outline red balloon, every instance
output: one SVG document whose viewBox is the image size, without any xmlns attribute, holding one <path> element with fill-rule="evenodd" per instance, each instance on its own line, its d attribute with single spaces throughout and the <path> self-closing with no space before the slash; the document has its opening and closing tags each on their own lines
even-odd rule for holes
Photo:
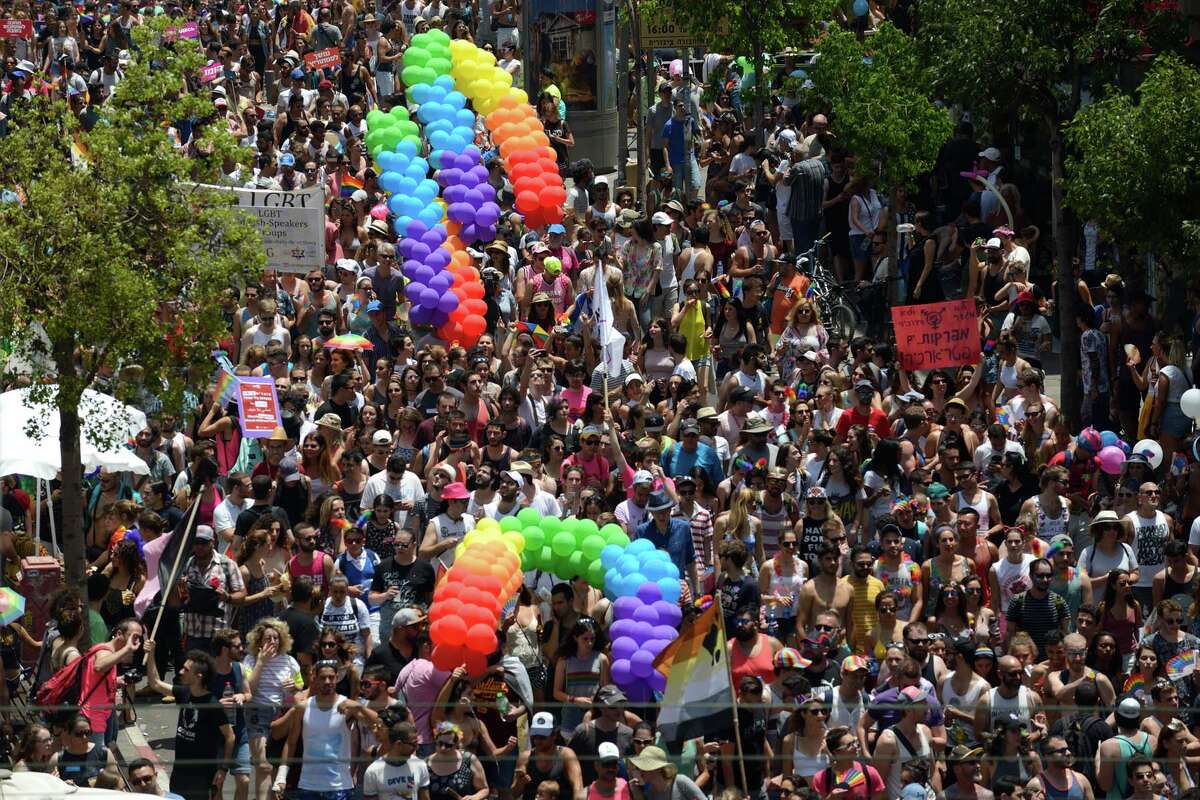
<svg viewBox="0 0 1200 800">
<path fill-rule="evenodd" d="M 497 643 L 494 627 L 480 624 L 471 627 L 467 633 L 466 648 L 471 651 L 486 656 L 495 651 Z"/>
<path fill-rule="evenodd" d="M 552 206 L 550 207 L 545 207 L 541 210 L 543 214 L 544 224 L 562 223 L 564 216 L 564 212 L 562 206 Z"/>
<path fill-rule="evenodd" d="M 457 616 L 455 617 L 448 617 L 440 621 L 441 623 L 441 630 L 438 643 L 443 643 L 453 645 L 462 645 L 466 638 L 468 627 L 462 617 Z"/>
<path fill-rule="evenodd" d="M 487 670 L 487 655 L 483 655 L 466 650 L 464 650 L 464 657 L 467 671 L 470 676 L 475 677 L 483 675 Z"/>
<path fill-rule="evenodd" d="M 494 575 L 489 575 L 485 576 L 481 576 L 481 584 L 480 589 L 485 592 L 493 596 L 499 596 L 501 593 L 501 581 Z"/>
<path fill-rule="evenodd" d="M 553 207 L 557 205 L 561 205 L 562 201 L 558 199 L 558 194 L 562 189 L 558 187 L 550 186 L 542 190 L 539 194 L 539 202 L 543 208 Z"/>
<path fill-rule="evenodd" d="M 509 175 L 515 186 L 522 178 L 534 177 L 543 173 L 536 163 L 523 162 L 518 164 L 511 168 Z"/>
<path fill-rule="evenodd" d="M 477 281 L 464 280 L 464 290 L 468 299 L 483 300 L 485 293 L 484 287 Z M 483 312 L 475 312 L 482 314 Z"/>
<path fill-rule="evenodd" d="M 461 324 L 462 320 L 466 318 L 467 312 L 465 308 L 460 304 L 449 316 L 450 321 Z"/>
<path fill-rule="evenodd" d="M 464 304 L 469 314 L 482 317 L 487 313 L 487 305 L 485 301 L 481 299 L 468 299 Z M 469 335 L 471 331 L 467 328 L 463 329 Z"/>
<path fill-rule="evenodd" d="M 467 662 L 465 649 L 461 646 L 451 646 L 440 644 L 435 646 L 431 655 L 431 660 L 435 667 L 444 671 L 450 671 Z"/>
<path fill-rule="evenodd" d="M 530 191 L 519 192 L 516 198 L 516 204 L 517 210 L 523 214 L 527 214 L 538 207 L 538 195 Z"/>
<path fill-rule="evenodd" d="M 476 605 L 478 606 L 465 606 L 459 619 L 464 625 L 464 639 L 465 637 L 465 628 L 469 626 L 494 624 L 495 616 L 489 609 Z"/>
<path fill-rule="evenodd" d="M 438 337 L 447 342 L 461 342 L 463 339 L 463 334 L 461 324 L 452 319 L 437 330 Z"/>
<path fill-rule="evenodd" d="M 462 327 L 465 339 L 473 343 L 486 331 L 486 321 L 482 315 L 469 315 L 462 323 Z M 484 301 L 468 301 L 481 303 Z"/>
<path fill-rule="evenodd" d="M 540 168 L 540 174 L 558 176 L 558 171 L 557 163 L 552 156 L 551 158 L 542 157 L 536 162 Z"/>
</svg>

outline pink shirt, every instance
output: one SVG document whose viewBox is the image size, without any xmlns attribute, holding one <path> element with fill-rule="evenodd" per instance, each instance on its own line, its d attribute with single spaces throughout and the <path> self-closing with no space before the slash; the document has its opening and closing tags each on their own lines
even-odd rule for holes
<svg viewBox="0 0 1200 800">
<path fill-rule="evenodd" d="M 399 674 L 395 685 L 397 697 L 401 697 L 412 712 L 418 731 L 419 743 L 428 744 L 433 741 L 431 726 L 431 712 L 438 694 L 451 673 L 436 669 L 431 661 L 418 658 L 406 665 Z"/>
<path fill-rule="evenodd" d="M 568 414 L 568 419 L 572 422 L 577 421 L 582 415 L 585 409 L 587 400 L 593 390 L 585 383 L 577 390 L 569 387 L 564 389 L 560 392 L 560 398 L 567 402 Z"/>
<path fill-rule="evenodd" d="M 630 800 L 631 796 L 626 779 L 618 777 L 616 778 L 615 791 L 611 794 L 602 794 L 596 787 L 595 783 L 589 785 L 587 792 L 587 800 L 609 800 L 610 797 L 614 800 Z"/>
<path fill-rule="evenodd" d="M 606 484 L 610 471 L 609 462 L 602 456 L 597 456 L 590 461 L 586 461 L 579 458 L 577 453 L 565 459 L 562 465 L 562 471 L 565 472 L 566 468 L 572 466 L 580 466 L 584 471 L 584 485 L 593 483 Z"/>
</svg>

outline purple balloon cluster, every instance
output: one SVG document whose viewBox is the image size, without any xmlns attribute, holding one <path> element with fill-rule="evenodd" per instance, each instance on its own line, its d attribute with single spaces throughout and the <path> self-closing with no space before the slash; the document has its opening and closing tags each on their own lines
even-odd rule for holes
<svg viewBox="0 0 1200 800">
<path fill-rule="evenodd" d="M 441 157 L 442 168 L 435 178 L 442 188 L 442 198 L 448 204 L 447 213 L 448 218 L 463 225 L 458 237 L 465 243 L 469 244 L 480 241 L 489 242 L 495 238 L 497 224 L 502 210 L 496 202 L 495 188 L 488 183 L 488 169 L 482 165 L 480 150 L 471 144 L 459 156 L 443 150 Z"/>
<path fill-rule="evenodd" d="M 648 581 L 639 586 L 636 596 L 621 596 L 613 602 L 614 621 L 610 629 L 612 640 L 612 679 L 633 702 L 646 702 L 652 699 L 654 693 L 665 691 L 666 678 L 654 668 L 654 658 L 676 638 L 683 613 L 677 604 L 664 600 L 660 589 L 656 583 Z"/>
<path fill-rule="evenodd" d="M 447 238 L 447 232 L 442 225 L 427 226 L 419 220 L 413 220 L 408 225 L 405 238 L 401 238 L 396 246 L 403 261 L 402 273 L 411 281 L 405 288 L 406 295 L 413 305 L 409 313 L 410 322 L 414 324 L 430 324 L 440 328 L 458 307 L 459 299 L 451 290 L 454 283 L 454 276 L 447 268 L 451 262 L 451 253 L 442 246 Z"/>
</svg>

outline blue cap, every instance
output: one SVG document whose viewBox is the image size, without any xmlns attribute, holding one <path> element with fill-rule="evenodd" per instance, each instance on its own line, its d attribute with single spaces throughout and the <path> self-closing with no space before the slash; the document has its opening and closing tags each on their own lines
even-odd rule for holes
<svg viewBox="0 0 1200 800">
<path fill-rule="evenodd" d="M 547 230 L 549 234 L 565 234 L 566 231 L 564 226 L 562 224 L 554 223 L 549 226 Z"/>
<path fill-rule="evenodd" d="M 297 68 L 292 71 L 291 76 L 294 79 L 303 79 L 306 73 L 302 68 Z"/>
<path fill-rule="evenodd" d="M 28 73 L 26 71 L 19 69 L 14 69 L 9 73 L 11 77 L 17 77 L 24 78 L 28 77 Z"/>
<path fill-rule="evenodd" d="M 367 313 L 382 311 L 383 309 L 382 303 L 378 300 L 372 300 L 367 304 L 366 309 Z"/>
<path fill-rule="evenodd" d="M 295 166 L 295 156 L 291 153 L 283 153 L 279 155 L 278 161 L 280 166 Z"/>
</svg>

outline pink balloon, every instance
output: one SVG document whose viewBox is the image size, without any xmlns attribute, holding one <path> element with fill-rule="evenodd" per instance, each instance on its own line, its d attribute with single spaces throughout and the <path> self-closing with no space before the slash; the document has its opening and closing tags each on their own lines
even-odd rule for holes
<svg viewBox="0 0 1200 800">
<path fill-rule="evenodd" d="M 389 211 L 386 205 L 382 203 L 377 205 L 370 210 L 370 217 L 373 219 L 386 220 Z"/>
<path fill-rule="evenodd" d="M 1114 444 L 1101 449 L 1097 456 L 1097 459 L 1103 472 L 1107 474 L 1114 475 L 1119 474 L 1126 457 L 1122 449 Z"/>
</svg>

